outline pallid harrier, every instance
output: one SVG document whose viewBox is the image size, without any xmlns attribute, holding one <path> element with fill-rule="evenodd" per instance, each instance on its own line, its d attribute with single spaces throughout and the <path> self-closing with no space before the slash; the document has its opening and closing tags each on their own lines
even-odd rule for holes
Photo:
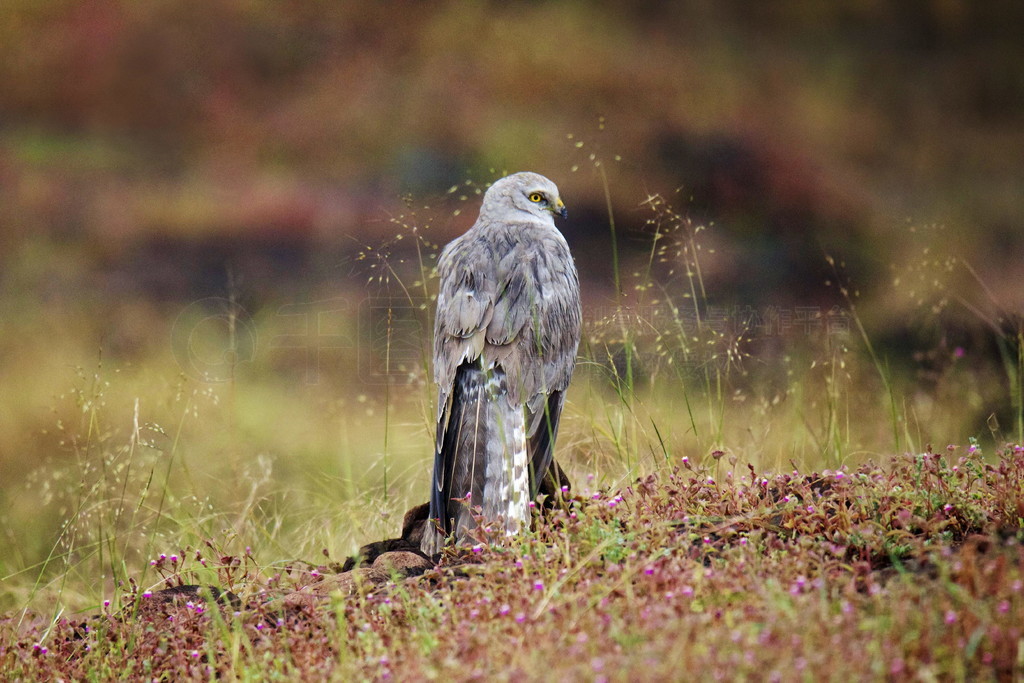
<svg viewBox="0 0 1024 683">
<path fill-rule="evenodd" d="M 485 193 L 479 217 L 471 229 L 444 248 L 438 264 L 440 280 L 434 336 L 434 378 L 439 388 L 434 472 L 430 501 L 430 525 L 423 537 L 422 550 L 429 555 L 439 552 L 449 534 L 459 543 L 475 524 L 472 515 L 476 508 L 486 521 L 501 520 L 508 535 L 530 525 L 530 505 L 550 464 L 565 392 L 573 372 L 580 335 L 581 320 L 578 275 L 566 241 L 554 225 L 554 217 L 568 215 L 554 182 L 536 173 L 517 173 L 496 181 Z"/>
</svg>

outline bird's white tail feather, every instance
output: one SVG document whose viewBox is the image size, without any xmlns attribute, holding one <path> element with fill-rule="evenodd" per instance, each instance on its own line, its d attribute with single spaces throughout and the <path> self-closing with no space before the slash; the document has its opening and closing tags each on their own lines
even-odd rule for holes
<svg viewBox="0 0 1024 683">
<path fill-rule="evenodd" d="M 477 453 L 485 454 L 484 461 L 486 465 L 484 490 L 478 499 L 475 491 L 473 504 L 481 506 L 484 518 L 494 520 L 503 518 L 507 534 L 512 535 L 528 524 L 529 518 L 528 498 L 529 494 L 525 417 L 521 407 L 510 405 L 505 394 L 504 377 L 502 373 L 490 373 L 484 388 L 484 398 L 479 422 L 475 425 L 487 441 Z"/>
</svg>

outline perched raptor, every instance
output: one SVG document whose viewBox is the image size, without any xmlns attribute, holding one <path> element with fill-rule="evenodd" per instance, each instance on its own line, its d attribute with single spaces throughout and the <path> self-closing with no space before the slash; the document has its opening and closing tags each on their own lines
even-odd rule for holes
<svg viewBox="0 0 1024 683">
<path fill-rule="evenodd" d="M 568 215 L 554 182 L 536 173 L 517 173 L 498 180 L 485 193 L 478 219 L 472 227 L 443 250 L 438 265 L 440 280 L 434 335 L 434 378 L 439 390 L 434 472 L 430 503 L 431 530 L 424 534 L 422 550 L 430 555 L 439 551 L 450 534 L 459 542 L 474 525 L 473 513 L 502 524 L 509 535 L 530 524 L 530 505 L 550 464 L 564 396 L 573 371 L 580 336 L 581 316 L 578 275 L 566 241 L 555 226 L 554 217 Z"/>
</svg>

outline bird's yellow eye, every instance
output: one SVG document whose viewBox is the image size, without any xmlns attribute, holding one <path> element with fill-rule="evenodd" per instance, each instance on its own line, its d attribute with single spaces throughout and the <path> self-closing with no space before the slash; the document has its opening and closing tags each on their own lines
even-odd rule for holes
<svg viewBox="0 0 1024 683">
<path fill-rule="evenodd" d="M 531 194 L 530 193 L 529 198 L 531 202 L 540 203 L 543 199 L 543 194 L 535 192 Z"/>
</svg>

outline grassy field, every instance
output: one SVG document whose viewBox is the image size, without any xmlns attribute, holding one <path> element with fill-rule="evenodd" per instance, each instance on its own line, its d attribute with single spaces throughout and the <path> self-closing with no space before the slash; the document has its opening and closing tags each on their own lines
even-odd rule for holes
<svg viewBox="0 0 1024 683">
<path fill-rule="evenodd" d="M 432 260 L 436 247 L 412 232 L 422 256 L 405 271 L 383 259 L 366 302 L 328 299 L 247 310 L 228 294 L 181 309 L 133 308 L 128 330 L 125 313 L 91 317 L 45 302 L 16 318 L 38 344 L 10 346 L 4 420 L 37 426 L 30 434 L 7 429 L 5 448 L 44 455 L 19 460 L 2 492 L 0 671 L 13 679 L 227 678 L 682 679 L 1013 678 L 1024 674 L 1024 596 L 1020 333 L 970 300 L 958 302 L 992 328 L 989 346 L 949 347 L 944 336 L 917 363 L 895 361 L 876 346 L 838 263 L 832 288 L 843 305 L 749 310 L 715 306 L 701 279 L 705 231 L 652 197 L 654 234 L 646 267 L 622 273 L 619 302 L 585 311 L 585 337 L 557 451 L 574 484 L 571 494 L 521 539 L 478 545 L 421 576 L 322 588 L 360 544 L 397 536 L 405 509 L 425 501 L 433 408 L 427 358 Z M 956 275 L 978 276 L 969 265 L 944 259 L 948 281 L 930 277 L 924 290 L 899 282 L 937 272 L 925 262 L 895 275 L 893 296 L 912 296 L 937 316 L 954 304 Z M 219 606 L 213 601 L 154 602 L 154 591 L 183 584 L 211 585 L 234 592 L 239 604 Z M 132 333 L 150 342 L 107 358 L 102 351 Z M 312 315 L 319 335 L 312 343 L 295 330 Z"/>
<path fill-rule="evenodd" d="M 4 619 L 0 663 L 7 676 L 29 680 L 114 678 L 367 679 L 727 680 L 1012 679 L 1023 673 L 1024 557 L 1020 544 L 1024 449 L 1001 450 L 991 466 L 973 445 L 894 458 L 881 465 L 764 475 L 751 468 L 736 472 L 686 463 L 662 467 L 615 494 L 599 492 L 577 497 L 539 521 L 534 532 L 508 543 L 481 544 L 418 578 L 359 583 L 312 602 L 287 604 L 267 597 L 315 586 L 331 568 L 300 563 L 263 563 L 258 554 L 226 555 L 215 542 L 155 556 L 156 573 L 168 582 L 214 581 L 245 596 L 245 604 L 220 609 L 211 600 L 149 605 L 156 598 L 134 581 L 104 602 L 99 617 L 45 620 L 13 614 Z"/>
</svg>

